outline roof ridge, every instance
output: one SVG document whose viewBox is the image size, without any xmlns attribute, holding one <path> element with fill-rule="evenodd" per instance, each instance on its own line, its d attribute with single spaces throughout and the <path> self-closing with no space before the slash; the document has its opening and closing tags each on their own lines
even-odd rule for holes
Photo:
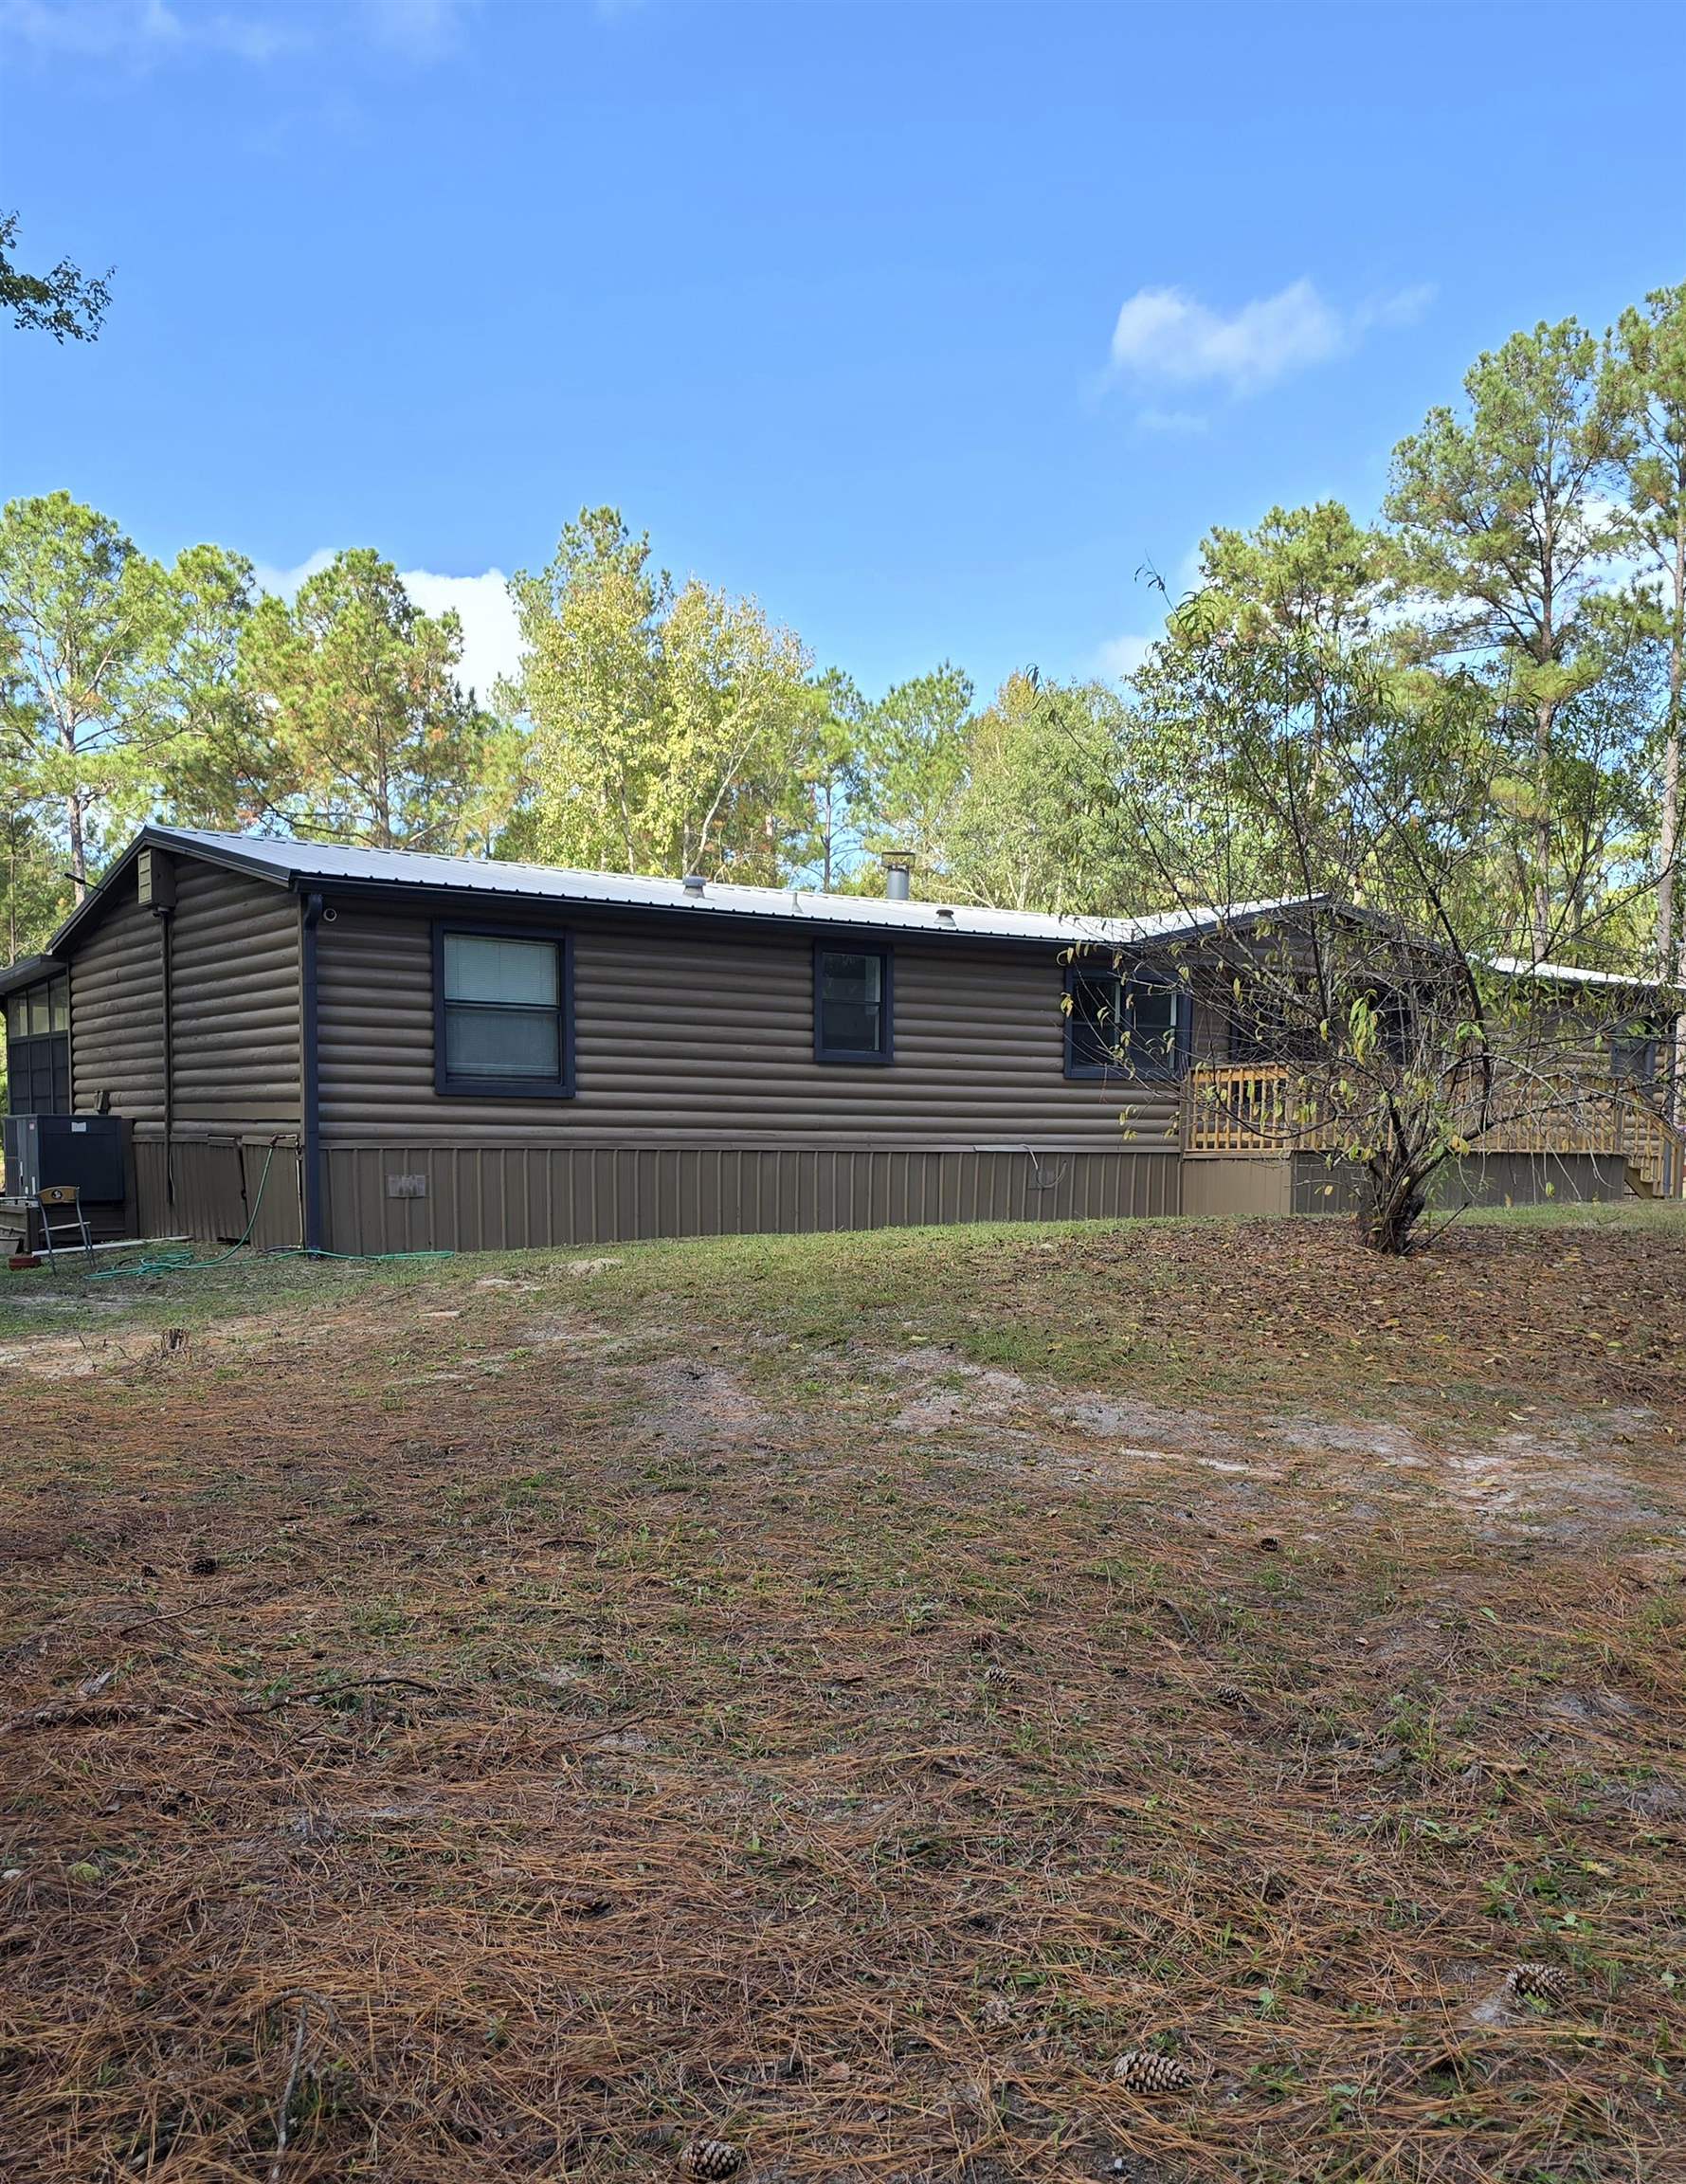
<svg viewBox="0 0 1686 2184">
<path fill-rule="evenodd" d="M 111 898 L 107 891 L 146 845 L 175 847 L 277 884 L 392 888 L 443 897 L 454 895 L 579 908 L 688 916 L 695 930 L 708 920 L 914 938 L 1038 943 L 1060 948 L 1140 946 L 1269 914 L 1313 899 L 1289 897 L 1219 908 L 1179 908 L 1144 914 L 1033 912 L 926 899 L 903 900 L 716 878 L 699 888 L 665 875 L 636 875 L 423 849 L 381 849 L 359 844 L 313 842 L 297 836 L 184 828 L 151 822 L 132 839 L 98 885 L 52 937 L 55 949 Z"/>
</svg>

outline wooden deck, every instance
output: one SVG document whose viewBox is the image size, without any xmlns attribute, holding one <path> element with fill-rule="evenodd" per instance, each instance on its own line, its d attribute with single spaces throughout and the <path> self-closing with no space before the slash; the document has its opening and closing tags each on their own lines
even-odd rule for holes
<svg viewBox="0 0 1686 2184">
<path fill-rule="evenodd" d="M 1686 1198 L 1686 1136 L 1632 1086 L 1610 1081 L 1569 1084 L 1543 1094 L 1534 1086 L 1526 1101 L 1514 1096 L 1514 1116 L 1483 1126 L 1473 1110 L 1467 1128 L 1473 1153 L 1547 1156 L 1575 1155 L 1621 1159 L 1636 1192 L 1656 1197 Z M 1319 1109 L 1316 1096 L 1288 1065 L 1196 1065 L 1186 1081 L 1182 1144 L 1185 1155 L 1286 1158 L 1296 1154 L 1338 1152 L 1342 1134 Z"/>
</svg>

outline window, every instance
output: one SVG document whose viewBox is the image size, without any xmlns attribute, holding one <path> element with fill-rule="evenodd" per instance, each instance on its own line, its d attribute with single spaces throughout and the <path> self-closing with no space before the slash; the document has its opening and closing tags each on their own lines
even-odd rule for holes
<svg viewBox="0 0 1686 2184">
<path fill-rule="evenodd" d="M 815 1053 L 819 1062 L 880 1065 L 892 1060 L 892 994 L 891 957 L 887 951 L 817 947 L 815 953 Z"/>
<path fill-rule="evenodd" d="M 1319 1019 L 1309 995 L 1301 1006 L 1282 994 L 1253 988 L 1226 997 L 1228 1014 L 1228 1059 L 1233 1063 L 1255 1064 L 1308 1063 L 1315 1058 L 1318 1045 L 1312 1028 Z"/>
<path fill-rule="evenodd" d="M 68 1024 L 68 978 L 63 974 L 10 993 L 4 1003 L 6 1044 L 8 1111 L 16 1114 L 66 1113 L 70 1106 L 70 1067 Z"/>
<path fill-rule="evenodd" d="M 567 936 L 538 936 L 513 928 L 434 926 L 435 1087 L 441 1093 L 492 1097 L 571 1097 L 573 1090 L 571 952 Z"/>
<path fill-rule="evenodd" d="M 1187 999 L 1178 986 L 1097 967 L 1077 966 L 1068 972 L 1066 989 L 1069 1001 L 1065 1023 L 1065 1074 L 1073 1078 L 1165 1078 L 1182 1075 L 1187 1064 Z"/>
<path fill-rule="evenodd" d="M 1337 1023 L 1345 1020 L 1350 1002 L 1338 997 L 1332 1010 L 1307 986 L 1296 992 L 1272 990 L 1257 985 L 1224 997 L 1228 1018 L 1227 1049 L 1230 1062 L 1249 1064 L 1295 1064 L 1306 1066 L 1328 1061 L 1334 1048 L 1320 1027 L 1326 1009 Z M 1395 1062 L 1405 1066 L 1412 1054 L 1416 1025 L 1411 1002 L 1405 993 L 1372 989 L 1361 996 L 1376 1010 L 1383 1046 Z"/>
<path fill-rule="evenodd" d="M 1654 1087 L 1658 1077 L 1658 1039 L 1654 1032 L 1644 1028 L 1631 1027 L 1613 1035 L 1610 1042 L 1611 1074 L 1619 1082 L 1642 1089 Z"/>
</svg>

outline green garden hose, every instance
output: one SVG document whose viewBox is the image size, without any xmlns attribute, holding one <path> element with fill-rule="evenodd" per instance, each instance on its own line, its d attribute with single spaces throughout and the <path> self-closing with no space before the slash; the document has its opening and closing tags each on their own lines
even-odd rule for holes
<svg viewBox="0 0 1686 2184">
<path fill-rule="evenodd" d="M 173 1251 L 93 1270 L 88 1279 L 96 1280 L 124 1277 L 153 1277 L 207 1270 L 227 1264 L 246 1247 L 256 1227 L 277 1146 L 274 1142 L 269 1145 L 245 1231 L 232 1245 L 209 1258 L 195 1258 L 190 1250 Z M 383 1263 L 412 1259 L 433 1259 L 456 1256 L 449 1249 L 432 1249 L 408 1252 L 346 1253 L 298 1245 L 260 1254 L 265 1257 L 295 1256 L 350 1262 Z"/>
</svg>

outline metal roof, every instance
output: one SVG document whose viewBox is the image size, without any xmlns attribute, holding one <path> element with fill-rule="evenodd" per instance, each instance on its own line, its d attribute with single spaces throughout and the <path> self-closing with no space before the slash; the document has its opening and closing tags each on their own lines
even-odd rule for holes
<svg viewBox="0 0 1686 2184">
<path fill-rule="evenodd" d="M 46 956 L 35 955 L 19 958 L 8 966 L 0 967 L 0 995 L 18 989 L 63 972 L 63 964 Z"/>
<path fill-rule="evenodd" d="M 1612 987 L 1633 990 L 1648 990 L 1659 982 L 1638 976 L 1544 961 L 1534 962 L 1514 956 L 1491 958 L 1491 968 L 1503 975 L 1520 978 L 1535 978 L 1548 982 Z"/>
<path fill-rule="evenodd" d="M 987 907 L 714 883 L 697 883 L 410 851 L 311 843 L 294 839 L 148 825 L 55 934 L 48 954 L 0 971 L 0 992 L 60 967 L 64 941 L 109 899 L 109 885 L 148 844 L 192 853 L 281 885 L 390 889 L 671 914 L 692 921 L 770 923 L 917 937 L 1130 947 L 1249 925 L 1272 915 L 1323 905 L 1324 896 L 1284 896 L 1215 908 L 1193 907 L 1130 918 L 1060 917 Z M 1489 961 L 1499 974 L 1581 984 L 1638 988 L 1645 982 L 1609 973 L 1499 956 Z"/>
<path fill-rule="evenodd" d="M 694 922 L 743 920 L 854 929 L 892 936 L 1047 942 L 1058 947 L 1087 941 L 1106 946 L 1132 945 L 1200 932 L 1294 906 L 1293 898 L 1237 905 L 1225 911 L 1187 910 L 1121 919 L 1058 917 L 992 908 L 734 884 L 711 881 L 703 883 L 417 852 L 308 843 L 297 840 L 153 826 L 136 841 L 198 854 L 281 883 L 390 887 L 571 905 L 620 908 L 680 915 Z"/>
</svg>

